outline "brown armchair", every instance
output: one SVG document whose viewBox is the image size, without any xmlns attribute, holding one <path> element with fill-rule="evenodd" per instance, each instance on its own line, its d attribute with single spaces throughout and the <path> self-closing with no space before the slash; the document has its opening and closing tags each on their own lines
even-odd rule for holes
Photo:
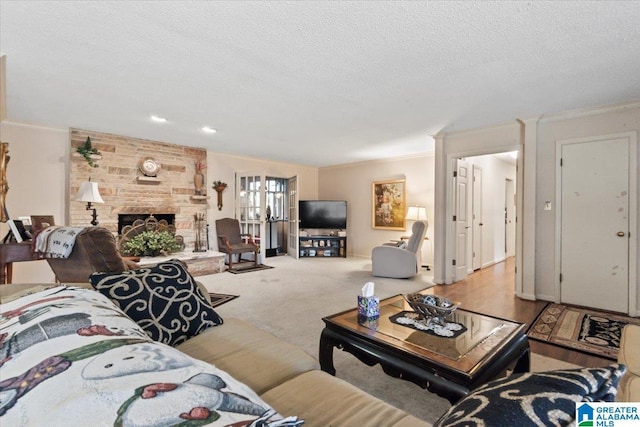
<svg viewBox="0 0 640 427">
<path fill-rule="evenodd" d="M 87 227 L 77 235 L 73 249 L 68 258 L 46 258 L 57 279 L 60 283 L 88 283 L 90 274 L 96 272 L 106 272 L 119 273 L 138 266 L 134 263 L 121 257 L 115 238 L 110 231 L 102 227 Z"/>
<path fill-rule="evenodd" d="M 238 258 L 237 264 L 243 261 L 242 256 L 243 253 L 254 253 L 254 266 L 258 267 L 258 256 L 259 248 L 253 241 L 251 235 L 240 233 L 240 227 L 238 219 L 227 218 L 216 220 L 216 231 L 218 242 L 218 250 L 228 255 L 229 262 L 228 263 L 229 269 L 233 269 L 233 256 L 237 254 Z M 242 238 L 247 239 L 246 243 Z"/>
</svg>

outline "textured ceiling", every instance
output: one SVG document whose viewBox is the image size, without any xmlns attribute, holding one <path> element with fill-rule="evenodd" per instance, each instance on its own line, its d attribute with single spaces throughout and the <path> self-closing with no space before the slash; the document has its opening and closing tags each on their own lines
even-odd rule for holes
<svg viewBox="0 0 640 427">
<path fill-rule="evenodd" d="M 93 130 L 201 147 L 214 151 L 319 166 L 433 151 L 432 136 L 443 130 L 457 130 L 493 125 L 542 114 L 614 103 L 640 97 L 640 2 L 514 2 L 321 2 L 21 1 L 0 1 L 0 51 L 6 55 L 7 120 Z M 218 129 L 217 135 L 206 135 L 199 129 L 205 124 Z M 148 119 L 153 114 L 168 118 L 168 123 L 156 124 Z"/>
</svg>

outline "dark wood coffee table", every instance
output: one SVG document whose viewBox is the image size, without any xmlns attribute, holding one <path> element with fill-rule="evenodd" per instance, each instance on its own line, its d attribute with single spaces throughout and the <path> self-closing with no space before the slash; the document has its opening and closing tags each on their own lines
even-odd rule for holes
<svg viewBox="0 0 640 427">
<path fill-rule="evenodd" d="M 373 321 L 358 319 L 357 308 L 323 318 L 325 325 L 320 338 L 319 361 L 323 371 L 335 375 L 336 371 L 333 364 L 333 348 L 335 347 L 350 353 L 369 366 L 380 364 L 386 374 L 410 381 L 449 400 L 453 404 L 472 390 L 510 370 L 515 373 L 528 372 L 530 366 L 528 338 L 525 333 L 525 324 L 518 323 L 461 309 L 456 310 L 449 320 L 465 326 L 467 330 L 455 338 L 435 336 L 430 333 L 392 322 L 389 317 L 405 311 L 412 311 L 402 294 L 380 301 L 380 318 Z"/>
</svg>

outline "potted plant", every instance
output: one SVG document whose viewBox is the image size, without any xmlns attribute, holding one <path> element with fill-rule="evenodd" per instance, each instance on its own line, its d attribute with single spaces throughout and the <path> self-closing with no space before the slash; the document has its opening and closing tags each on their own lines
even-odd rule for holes
<svg viewBox="0 0 640 427">
<path fill-rule="evenodd" d="M 92 146 L 91 138 L 88 136 L 85 142 L 82 146 L 77 147 L 76 151 L 85 158 L 88 163 L 90 167 L 98 167 L 98 165 L 94 160 L 95 156 L 100 156 L 101 154 L 96 148 Z"/>
<path fill-rule="evenodd" d="M 180 251 L 182 247 L 175 238 L 174 235 L 167 231 L 143 231 L 135 236 L 125 243 L 124 248 L 125 255 L 136 256 L 157 256 L 161 254 L 166 256 L 170 253 Z"/>
</svg>

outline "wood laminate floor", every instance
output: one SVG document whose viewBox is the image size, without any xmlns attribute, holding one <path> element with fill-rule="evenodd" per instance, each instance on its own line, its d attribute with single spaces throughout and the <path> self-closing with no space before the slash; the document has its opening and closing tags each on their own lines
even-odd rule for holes
<svg viewBox="0 0 640 427">
<path fill-rule="evenodd" d="M 449 285 L 437 285 L 433 288 L 434 294 L 447 297 L 452 300 L 461 302 L 465 309 L 524 323 L 530 326 L 546 305 L 547 301 L 532 301 L 521 299 L 515 296 L 514 288 L 515 282 L 515 258 L 511 257 L 505 261 L 477 271 L 470 275 L 465 280 Z M 611 360 L 598 357 L 533 340 L 529 340 L 532 352 L 588 367 L 597 367 L 611 364 Z"/>
</svg>

